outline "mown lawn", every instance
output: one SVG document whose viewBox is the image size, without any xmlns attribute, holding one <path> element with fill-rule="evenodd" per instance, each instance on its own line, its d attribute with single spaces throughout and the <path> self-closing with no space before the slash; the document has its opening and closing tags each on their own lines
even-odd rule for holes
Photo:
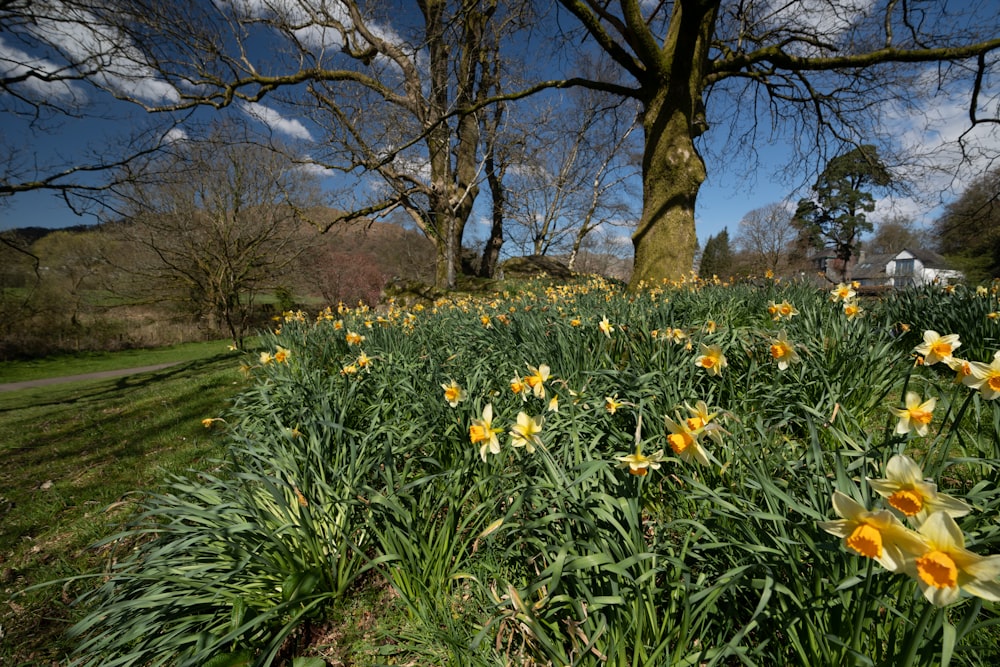
<svg viewBox="0 0 1000 667">
<path fill-rule="evenodd" d="M 29 589 L 41 583 L 100 571 L 116 554 L 90 545 L 116 532 L 132 516 L 143 495 L 135 489 L 154 489 L 169 473 L 212 466 L 212 459 L 222 454 L 221 437 L 200 422 L 225 410 L 231 397 L 245 386 L 237 358 L 222 343 L 175 346 L 169 349 L 38 361 L 19 365 L 3 364 L 4 381 L 180 361 L 178 365 L 156 372 L 97 381 L 72 383 L 0 394 L 0 562 L 0 628 L 0 665 L 62 664 L 68 650 L 60 633 L 80 611 L 70 606 L 76 596 L 97 582 L 94 578 L 73 579 L 61 585 Z"/>
</svg>

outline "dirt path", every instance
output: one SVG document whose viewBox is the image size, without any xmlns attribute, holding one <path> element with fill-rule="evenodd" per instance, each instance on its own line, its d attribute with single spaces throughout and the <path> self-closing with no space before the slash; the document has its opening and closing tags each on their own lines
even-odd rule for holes
<svg viewBox="0 0 1000 667">
<path fill-rule="evenodd" d="M 160 370 L 183 362 L 170 362 L 147 366 L 89 373 L 69 376 L 54 377 L 10 383 L 0 384 L 0 392 L 5 392 L 57 384 L 79 381 L 110 378 Z"/>
</svg>

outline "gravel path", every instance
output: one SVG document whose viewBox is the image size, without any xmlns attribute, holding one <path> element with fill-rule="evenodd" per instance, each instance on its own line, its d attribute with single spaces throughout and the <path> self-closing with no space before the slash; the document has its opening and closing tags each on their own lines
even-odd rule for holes
<svg viewBox="0 0 1000 667">
<path fill-rule="evenodd" d="M 182 362 L 171 362 L 154 365 L 90 373 L 68 376 L 56 377 L 0 384 L 0 392 L 14 391 L 24 389 L 78 381 L 110 378 L 155 371 L 176 365 Z"/>
</svg>

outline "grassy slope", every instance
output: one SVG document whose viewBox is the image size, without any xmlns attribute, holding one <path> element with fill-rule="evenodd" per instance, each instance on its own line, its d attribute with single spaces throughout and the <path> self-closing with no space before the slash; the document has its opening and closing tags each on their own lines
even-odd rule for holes
<svg viewBox="0 0 1000 667">
<path fill-rule="evenodd" d="M 187 343 L 155 349 L 140 349 L 117 352 L 83 352 L 71 355 L 60 355 L 25 361 L 0 362 L 0 383 L 5 383 L 89 373 L 208 358 L 218 355 L 227 349 L 228 341 L 211 341 Z M 4 404 L 4 399 L 0 397 L 0 409 Z"/>
<path fill-rule="evenodd" d="M 221 455 L 221 437 L 201 424 L 201 419 L 218 415 L 226 409 L 228 401 L 244 383 L 238 369 L 238 356 L 217 352 L 224 345 L 215 342 L 211 346 L 183 346 L 188 359 L 196 359 L 153 373 L 0 394 L 0 513 L 0 627 L 0 665 L 59 664 L 65 652 L 58 635 L 77 612 L 67 605 L 88 584 L 86 580 L 19 593 L 30 585 L 100 570 L 114 553 L 88 548 L 92 543 L 117 531 L 143 498 L 137 489 L 153 489 L 166 474 L 210 465 L 211 458 Z M 140 354 L 102 355 L 104 366 L 92 370 L 149 365 L 179 358 L 177 348 Z M 45 363 L 39 363 L 35 373 L 44 372 Z M 79 365 L 69 372 L 88 372 Z"/>
</svg>

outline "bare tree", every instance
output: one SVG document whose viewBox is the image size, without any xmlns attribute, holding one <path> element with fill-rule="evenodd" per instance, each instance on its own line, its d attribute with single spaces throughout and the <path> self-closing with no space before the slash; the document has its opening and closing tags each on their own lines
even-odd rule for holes
<svg viewBox="0 0 1000 667">
<path fill-rule="evenodd" d="M 117 225 L 122 237 L 138 251 L 127 267 L 134 277 L 125 288 L 137 296 L 182 304 L 207 320 L 212 328 L 224 330 L 239 347 L 250 324 L 255 296 L 263 289 L 277 287 L 282 273 L 305 248 L 300 214 L 316 205 L 316 190 L 309 174 L 293 167 L 287 157 L 254 143 L 244 143 L 228 124 L 204 140 L 183 142 L 169 155 L 157 159 L 170 161 L 171 178 L 152 186 L 129 183 L 118 192 L 131 215 Z"/>
<path fill-rule="evenodd" d="M 184 117 L 163 116 L 154 124 L 138 122 L 125 106 L 118 109 L 126 115 L 113 115 L 105 103 L 116 93 L 160 102 L 174 99 L 174 89 L 158 85 L 153 72 L 139 63 L 128 36 L 104 18 L 115 4 L 100 0 L 0 0 L 0 115 L 4 119 L 0 140 L 0 206 L 19 193 L 43 190 L 60 194 L 73 210 L 81 214 L 114 183 L 124 165 L 162 149 Z M 80 120 L 90 120 L 107 128 L 114 138 L 102 137 L 89 149 L 78 153 L 56 151 L 43 153 L 37 150 L 38 142 Z M 133 169 L 128 176 L 135 179 L 140 175 Z"/>
<path fill-rule="evenodd" d="M 740 220 L 734 243 L 750 273 L 762 274 L 769 270 L 779 275 L 787 265 L 789 248 L 797 236 L 797 230 L 792 224 L 792 211 L 785 203 L 776 202 L 751 210 Z"/>
<path fill-rule="evenodd" d="M 464 230 L 479 191 L 483 168 L 480 117 L 493 82 L 484 74 L 499 43 L 490 32 L 521 23 L 519 16 L 531 3 L 500 3 L 496 0 L 417 0 L 415 10 L 400 11 L 395 2 L 285 0 L 281 2 L 240 1 L 209 3 L 193 0 L 165 4 L 154 0 L 123 0 L 103 19 L 122 28 L 142 55 L 136 60 L 149 66 L 178 92 L 176 101 L 142 105 L 152 111 L 174 111 L 202 106 L 237 107 L 264 120 L 277 120 L 277 113 L 295 112 L 305 142 L 314 131 L 323 137 L 299 152 L 303 160 L 340 174 L 337 205 L 346 221 L 385 215 L 396 209 L 403 209 L 438 249 L 437 283 L 454 286 Z M 264 107 L 265 98 L 276 106 Z"/>
<path fill-rule="evenodd" d="M 715 121 L 730 128 L 730 151 L 751 151 L 769 124 L 778 135 L 799 141 L 822 159 L 828 140 L 835 155 L 877 137 L 890 144 L 894 123 L 884 122 L 890 101 L 899 106 L 915 105 L 921 90 L 946 89 L 961 81 L 966 87 L 970 125 L 1000 122 L 995 111 L 983 111 L 995 102 L 997 91 L 989 85 L 1000 43 L 1000 15 L 973 4 L 963 16 L 947 3 L 888 1 L 856 8 L 836 0 L 778 3 L 756 0 L 679 0 L 651 3 L 634 0 L 558 0 L 578 21 L 594 45 L 611 57 L 634 84 L 625 86 L 593 80 L 583 84 L 636 99 L 643 109 L 643 215 L 633 235 L 635 262 L 632 284 L 678 277 L 690 270 L 696 244 L 694 217 L 695 201 L 708 172 L 696 142 Z"/>
<path fill-rule="evenodd" d="M 561 253 L 568 256 L 568 264 L 571 269 L 586 237 L 602 225 L 631 226 L 634 222 L 634 193 L 629 192 L 628 181 L 638 175 L 638 166 L 632 159 L 635 107 L 601 91 L 583 89 L 574 91 L 557 105 L 544 107 L 526 123 L 536 129 L 525 133 L 527 152 L 509 173 L 510 215 L 518 224 L 510 233 L 523 252 L 538 255 Z"/>
</svg>

